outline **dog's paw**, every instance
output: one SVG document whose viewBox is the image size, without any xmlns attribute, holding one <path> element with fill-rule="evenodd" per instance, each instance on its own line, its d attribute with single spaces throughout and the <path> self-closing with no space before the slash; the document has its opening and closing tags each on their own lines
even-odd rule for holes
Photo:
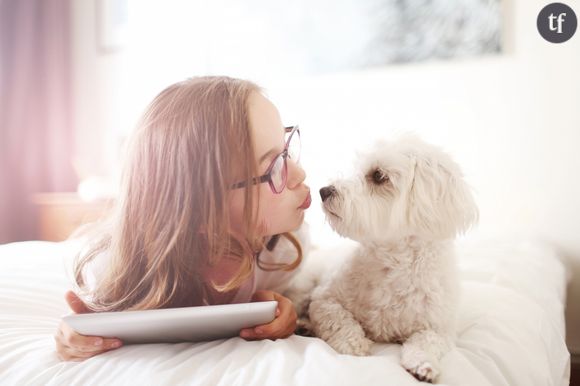
<svg viewBox="0 0 580 386">
<path fill-rule="evenodd" d="M 427 360 L 423 358 L 407 358 L 401 362 L 402 366 L 411 374 L 416 378 L 421 381 L 433 383 L 438 376 L 439 375 L 439 371 L 434 364 Z"/>
<path fill-rule="evenodd" d="M 342 354 L 358 356 L 366 356 L 370 354 L 371 346 L 372 348 L 373 341 L 365 337 L 355 336 L 341 336 L 341 334 L 338 334 L 328 341 L 328 344 L 332 347 L 338 352 Z"/>
</svg>

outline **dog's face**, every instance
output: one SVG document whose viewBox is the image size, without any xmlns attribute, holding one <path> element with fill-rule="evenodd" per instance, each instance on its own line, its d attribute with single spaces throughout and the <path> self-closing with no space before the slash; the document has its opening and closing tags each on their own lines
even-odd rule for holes
<svg viewBox="0 0 580 386">
<path fill-rule="evenodd" d="M 340 235 L 361 242 L 376 242 L 395 241 L 403 237 L 412 236 L 431 240 L 451 238 L 458 233 L 466 231 L 478 218 L 478 212 L 470 191 L 457 164 L 441 150 L 414 137 L 407 137 L 394 142 L 377 142 L 371 151 L 359 156 L 356 174 L 350 178 L 334 180 L 330 185 L 320 189 L 323 209 L 332 228 Z"/>
</svg>

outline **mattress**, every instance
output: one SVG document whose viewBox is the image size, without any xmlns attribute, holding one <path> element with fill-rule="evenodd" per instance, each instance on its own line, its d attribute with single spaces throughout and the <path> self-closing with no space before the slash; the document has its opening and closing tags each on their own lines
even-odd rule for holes
<svg viewBox="0 0 580 386">
<path fill-rule="evenodd" d="M 65 291 L 70 288 L 70 261 L 80 246 L 78 241 L 56 243 L 33 241 L 0 245 L 0 385 L 115 385 L 119 384 L 190 385 L 413 385 L 420 384 L 399 365 L 400 345 L 376 343 L 369 357 L 357 357 L 338 354 L 321 339 L 295 335 L 283 340 L 246 341 L 236 338 L 197 343 L 129 345 L 82 362 L 61 362 L 56 355 L 53 336 L 61 316 L 69 312 L 63 297 Z M 443 358 L 439 384 L 480 386 L 563 386 L 569 383 L 570 356 L 565 344 L 564 307 L 568 272 L 553 248 L 538 243 L 517 241 L 463 240 L 458 244 L 458 251 L 462 288 L 462 297 L 458 318 L 458 337 L 455 348 Z"/>
</svg>

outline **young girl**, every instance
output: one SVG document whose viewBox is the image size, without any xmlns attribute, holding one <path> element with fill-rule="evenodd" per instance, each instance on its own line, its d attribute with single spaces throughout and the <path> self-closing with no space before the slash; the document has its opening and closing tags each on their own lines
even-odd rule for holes
<svg viewBox="0 0 580 386">
<path fill-rule="evenodd" d="M 289 337 L 294 331 L 297 317 L 292 302 L 280 293 L 302 259 L 303 249 L 298 237 L 305 237 L 302 227 L 305 209 L 310 206 L 310 190 L 304 183 L 305 171 L 299 166 L 300 134 L 298 127 L 283 127 L 277 109 L 252 82 L 224 77 L 197 77 L 175 84 L 162 91 L 148 107 L 131 140 L 116 209 L 107 226 L 79 257 L 75 265 L 76 293 L 69 291 L 65 297 L 74 313 L 150 309 L 273 300 L 279 301 L 276 317 L 271 323 L 242 330 L 239 335 L 246 339 L 273 339 Z M 55 336 L 57 353 L 63 360 L 81 360 L 121 346 L 122 342 L 117 339 L 80 335 L 62 322 Z"/>
</svg>

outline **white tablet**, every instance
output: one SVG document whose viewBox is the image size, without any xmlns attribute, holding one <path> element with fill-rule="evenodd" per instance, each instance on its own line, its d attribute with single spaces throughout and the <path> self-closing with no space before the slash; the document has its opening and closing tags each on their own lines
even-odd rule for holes
<svg viewBox="0 0 580 386">
<path fill-rule="evenodd" d="M 75 314 L 64 316 L 63 320 L 73 329 L 82 335 L 120 338 L 125 343 L 150 343 L 196 341 L 205 341 L 238 336 L 241 329 L 269 323 L 274 319 L 277 301 L 219 305 L 136 311 L 107 312 L 84 314 Z"/>
</svg>

